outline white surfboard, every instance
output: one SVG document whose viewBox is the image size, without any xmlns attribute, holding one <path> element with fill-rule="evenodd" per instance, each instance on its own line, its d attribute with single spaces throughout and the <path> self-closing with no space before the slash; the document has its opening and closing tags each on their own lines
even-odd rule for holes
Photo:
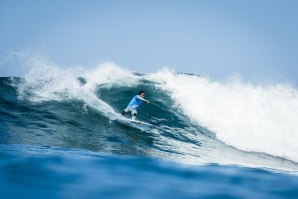
<svg viewBox="0 0 298 199">
<path fill-rule="evenodd" d="M 125 117 L 121 116 L 115 119 L 115 121 L 116 121 L 127 126 L 134 128 L 141 129 L 139 130 L 149 131 L 153 129 L 158 128 L 156 126 L 142 121 L 129 119 Z"/>
</svg>

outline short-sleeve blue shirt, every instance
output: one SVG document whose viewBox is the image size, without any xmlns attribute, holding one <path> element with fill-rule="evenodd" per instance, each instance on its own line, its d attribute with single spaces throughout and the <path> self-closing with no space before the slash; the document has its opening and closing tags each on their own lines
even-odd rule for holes
<svg viewBox="0 0 298 199">
<path fill-rule="evenodd" d="M 142 103 L 142 102 L 141 98 L 140 100 L 137 94 L 136 97 L 135 95 L 129 103 L 128 106 L 131 108 L 136 110 Z"/>
</svg>

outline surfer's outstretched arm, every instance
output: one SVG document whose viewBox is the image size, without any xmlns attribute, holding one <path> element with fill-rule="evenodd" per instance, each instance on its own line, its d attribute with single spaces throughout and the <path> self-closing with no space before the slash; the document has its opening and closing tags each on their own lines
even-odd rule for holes
<svg viewBox="0 0 298 199">
<path fill-rule="evenodd" d="M 147 103 L 149 103 L 149 100 L 147 100 L 143 98 L 138 95 L 137 98 Z"/>
</svg>

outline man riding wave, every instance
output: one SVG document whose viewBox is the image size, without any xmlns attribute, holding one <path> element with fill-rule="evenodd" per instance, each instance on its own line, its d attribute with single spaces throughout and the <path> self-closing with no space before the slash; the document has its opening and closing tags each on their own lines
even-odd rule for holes
<svg viewBox="0 0 298 199">
<path fill-rule="evenodd" d="M 149 103 L 149 101 L 145 99 L 144 100 L 145 93 L 142 89 L 141 91 L 139 91 L 138 95 L 135 95 L 131 100 L 128 105 L 123 111 L 121 114 L 121 115 L 125 115 L 128 112 L 130 112 L 132 116 L 132 119 L 135 120 L 136 118 L 137 112 L 137 108 L 141 105 L 143 101 L 147 103 Z"/>
</svg>

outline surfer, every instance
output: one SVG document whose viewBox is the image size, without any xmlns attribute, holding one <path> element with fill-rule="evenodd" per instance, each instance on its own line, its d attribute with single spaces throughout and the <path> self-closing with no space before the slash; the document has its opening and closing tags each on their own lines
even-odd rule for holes
<svg viewBox="0 0 298 199">
<path fill-rule="evenodd" d="M 135 95 L 131 100 L 128 105 L 123 111 L 121 114 L 121 115 L 125 115 L 128 112 L 130 112 L 132 116 L 132 119 L 135 120 L 136 118 L 137 112 L 137 108 L 141 105 L 143 101 L 147 103 L 149 103 L 149 101 L 145 99 L 144 100 L 145 93 L 142 89 L 141 91 L 139 91 L 138 95 Z"/>
</svg>

